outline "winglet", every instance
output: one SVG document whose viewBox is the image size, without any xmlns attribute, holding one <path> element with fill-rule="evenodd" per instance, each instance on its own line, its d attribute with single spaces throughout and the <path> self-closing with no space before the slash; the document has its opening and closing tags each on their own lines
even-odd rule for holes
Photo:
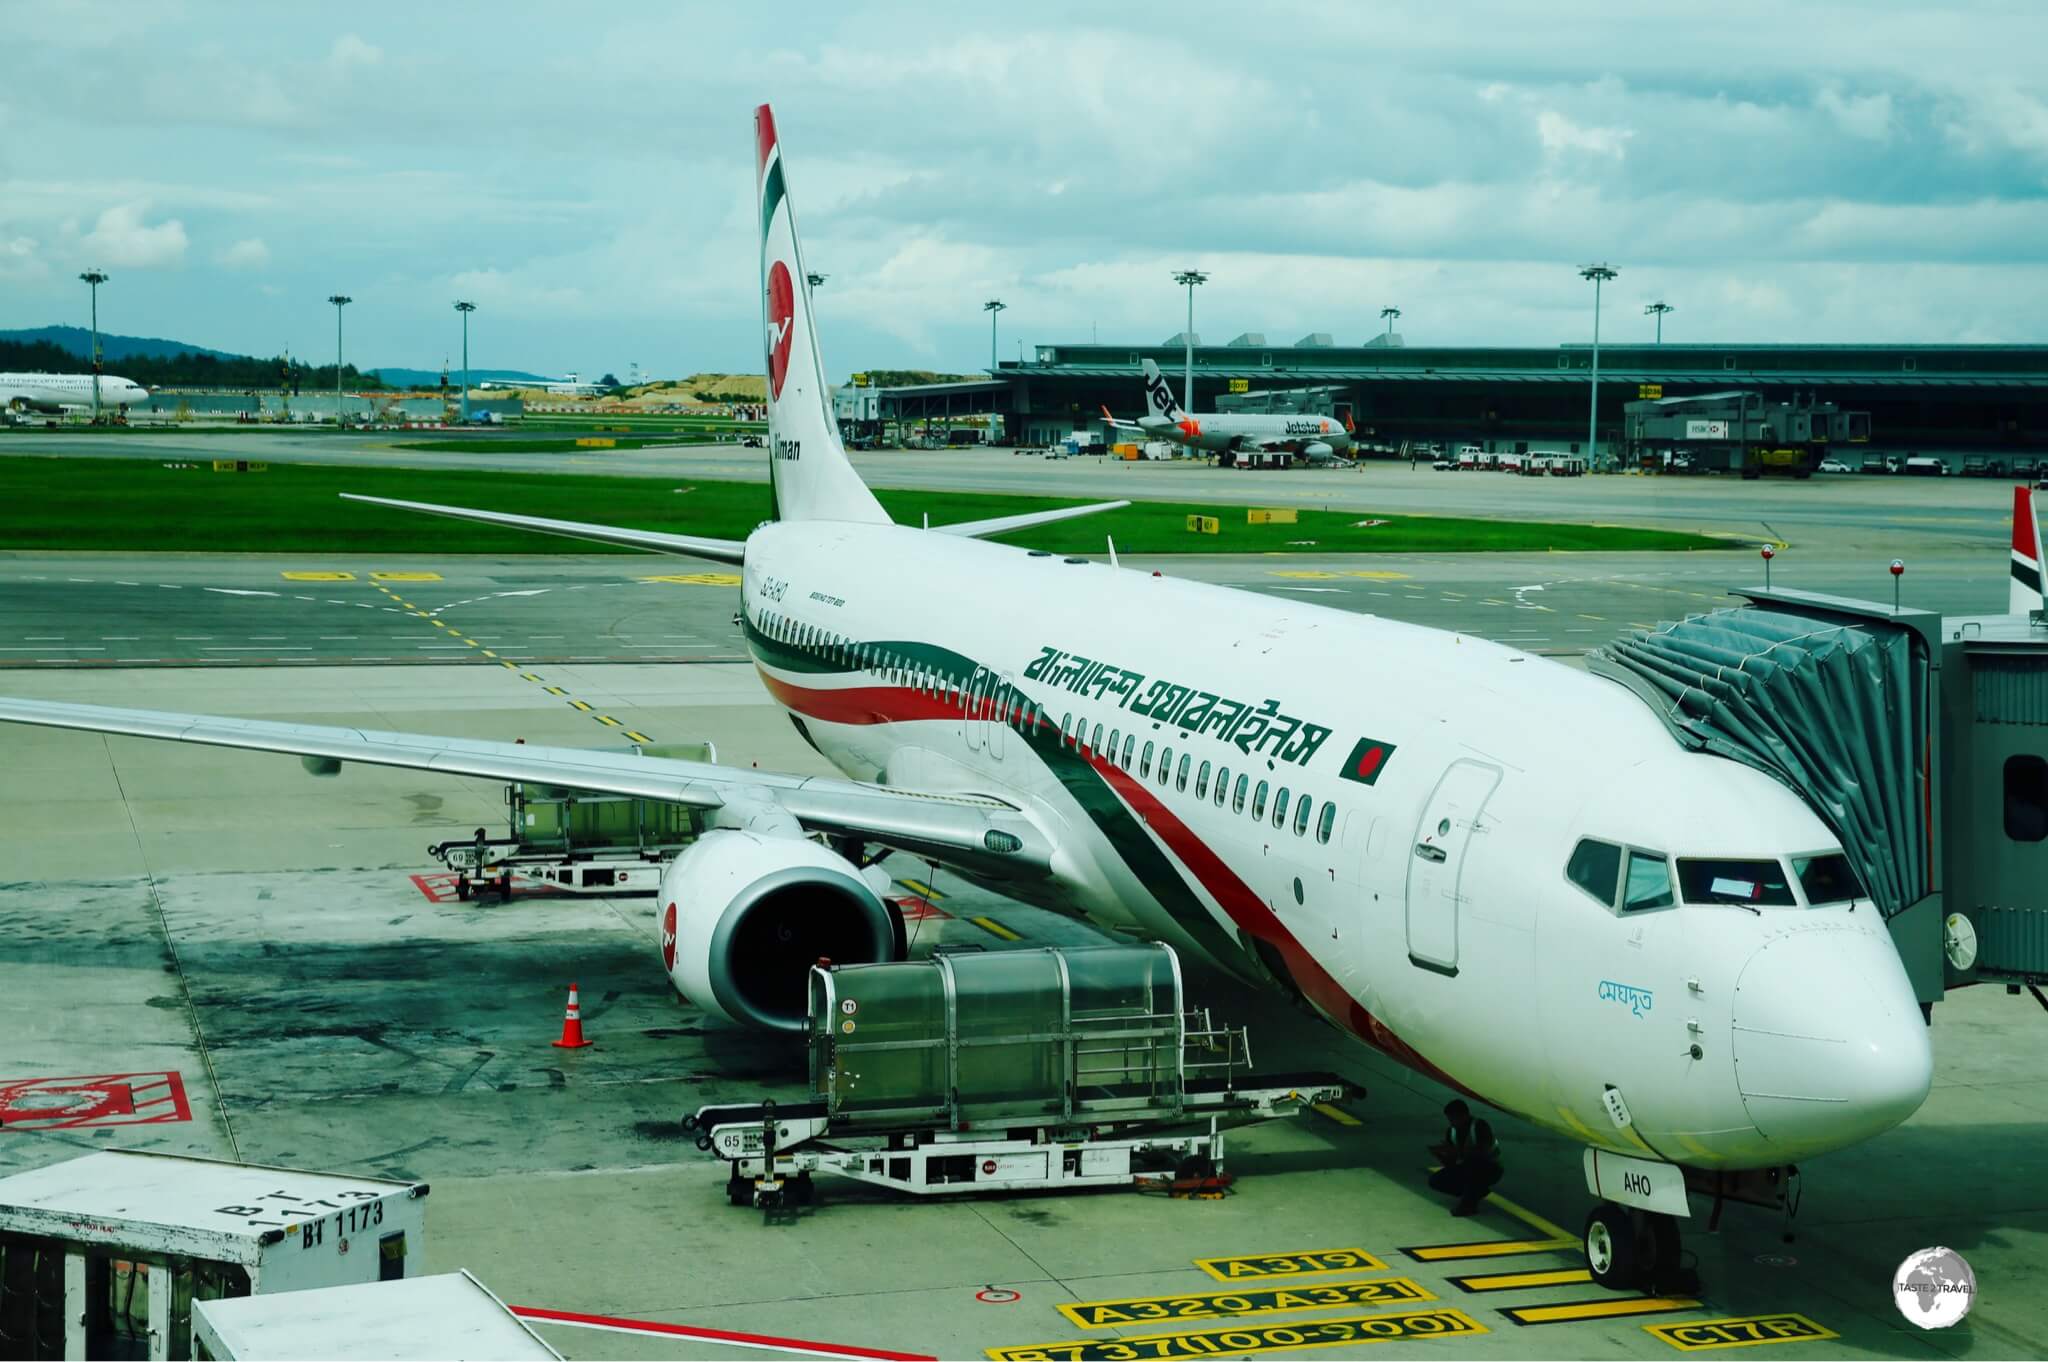
<svg viewBox="0 0 2048 1362">
<path fill-rule="evenodd" d="M 2025 482 L 2015 486 L 2011 547 L 2009 613 L 2022 615 L 2044 610 L 2042 543 L 2032 501 L 2032 490 Z"/>
</svg>

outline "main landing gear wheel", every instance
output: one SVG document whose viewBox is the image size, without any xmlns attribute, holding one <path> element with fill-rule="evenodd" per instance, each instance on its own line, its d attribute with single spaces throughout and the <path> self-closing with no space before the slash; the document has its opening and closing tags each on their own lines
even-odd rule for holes
<svg viewBox="0 0 2048 1362">
<path fill-rule="evenodd" d="M 1583 1241 L 1587 1262 L 1593 1281 L 1605 1289 L 1632 1290 L 1642 1277 L 1643 1255 L 1632 1217 L 1627 1209 L 1612 1203 L 1602 1203 L 1589 1214 L 1584 1230 Z"/>
</svg>

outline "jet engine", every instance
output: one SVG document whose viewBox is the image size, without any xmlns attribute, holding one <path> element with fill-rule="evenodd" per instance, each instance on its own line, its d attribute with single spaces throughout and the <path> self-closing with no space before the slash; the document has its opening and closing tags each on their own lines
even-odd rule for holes
<svg viewBox="0 0 2048 1362">
<path fill-rule="evenodd" d="M 673 862 L 663 879 L 660 895 L 663 959 L 676 988 L 694 1005 L 733 1021 L 766 1029 L 802 1032 L 807 1024 L 809 969 L 823 958 L 841 964 L 899 960 L 905 953 L 902 917 L 850 862 L 822 845 L 800 837 L 723 829 L 706 832 Z"/>
<path fill-rule="evenodd" d="M 1310 459 L 1319 461 L 1331 458 L 1335 454 L 1332 446 L 1323 442 L 1312 442 L 1303 447 L 1303 454 Z"/>
</svg>

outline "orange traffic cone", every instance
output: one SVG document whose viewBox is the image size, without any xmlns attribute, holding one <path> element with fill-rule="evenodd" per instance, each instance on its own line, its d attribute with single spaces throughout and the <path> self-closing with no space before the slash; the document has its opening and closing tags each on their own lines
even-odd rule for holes
<svg viewBox="0 0 2048 1362">
<path fill-rule="evenodd" d="M 592 1043 L 584 1038 L 581 1021 L 578 985 L 573 982 L 570 986 L 562 1034 L 553 1044 L 555 1048 L 585 1048 Z"/>
</svg>

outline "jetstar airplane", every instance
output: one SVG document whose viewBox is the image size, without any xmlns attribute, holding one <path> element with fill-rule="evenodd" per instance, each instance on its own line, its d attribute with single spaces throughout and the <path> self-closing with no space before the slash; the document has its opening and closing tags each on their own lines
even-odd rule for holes
<svg viewBox="0 0 2048 1362">
<path fill-rule="evenodd" d="M 708 810 L 711 828 L 669 866 L 662 885 L 663 961 L 678 990 L 703 1010 L 743 1024 L 800 1031 L 810 964 L 895 958 L 905 950 L 902 923 L 861 863 L 875 847 L 906 851 L 1012 896 L 1191 950 L 1308 1003 L 1338 1029 L 1459 1091 L 1587 1145 L 1589 1260 L 1597 1281 L 1629 1287 L 1674 1258 L 1686 1171 L 1770 1170 L 1869 1139 L 1912 1115 L 1930 1090 L 1930 1039 L 1896 950 L 1827 825 L 1784 786 L 1743 764 L 1684 749 L 1630 692 L 1592 674 L 1467 636 L 978 540 L 1098 506 L 924 529 L 893 524 L 847 461 L 835 426 L 775 124 L 766 105 L 755 116 L 773 518 L 741 542 L 369 498 L 379 504 L 743 565 L 744 631 L 764 685 L 843 778 L 798 777 L 634 754 L 4 699 L 0 720 L 299 754 L 316 774 L 354 761 L 664 799 Z"/>
<path fill-rule="evenodd" d="M 1282 454 L 1297 456 L 1311 463 L 1327 463 L 1351 448 L 1353 425 L 1348 416 L 1341 422 L 1332 417 L 1302 414 L 1213 413 L 1193 416 L 1182 409 L 1154 360 L 1143 359 L 1148 414 L 1136 422 L 1119 421 L 1104 406 L 1103 415 L 1113 427 L 1140 432 L 1150 438 L 1175 442 L 1194 449 L 1213 452 L 1244 467 L 1257 466 L 1261 455 Z"/>
<path fill-rule="evenodd" d="M 54 414 L 68 409 L 91 409 L 93 402 L 93 376 L 89 374 L 64 374 L 12 372 L 0 374 L 0 405 L 19 410 L 32 410 Z M 121 408 L 147 401 L 150 395 L 147 389 L 127 379 L 103 374 L 100 378 L 100 401 L 102 409 Z"/>
</svg>

